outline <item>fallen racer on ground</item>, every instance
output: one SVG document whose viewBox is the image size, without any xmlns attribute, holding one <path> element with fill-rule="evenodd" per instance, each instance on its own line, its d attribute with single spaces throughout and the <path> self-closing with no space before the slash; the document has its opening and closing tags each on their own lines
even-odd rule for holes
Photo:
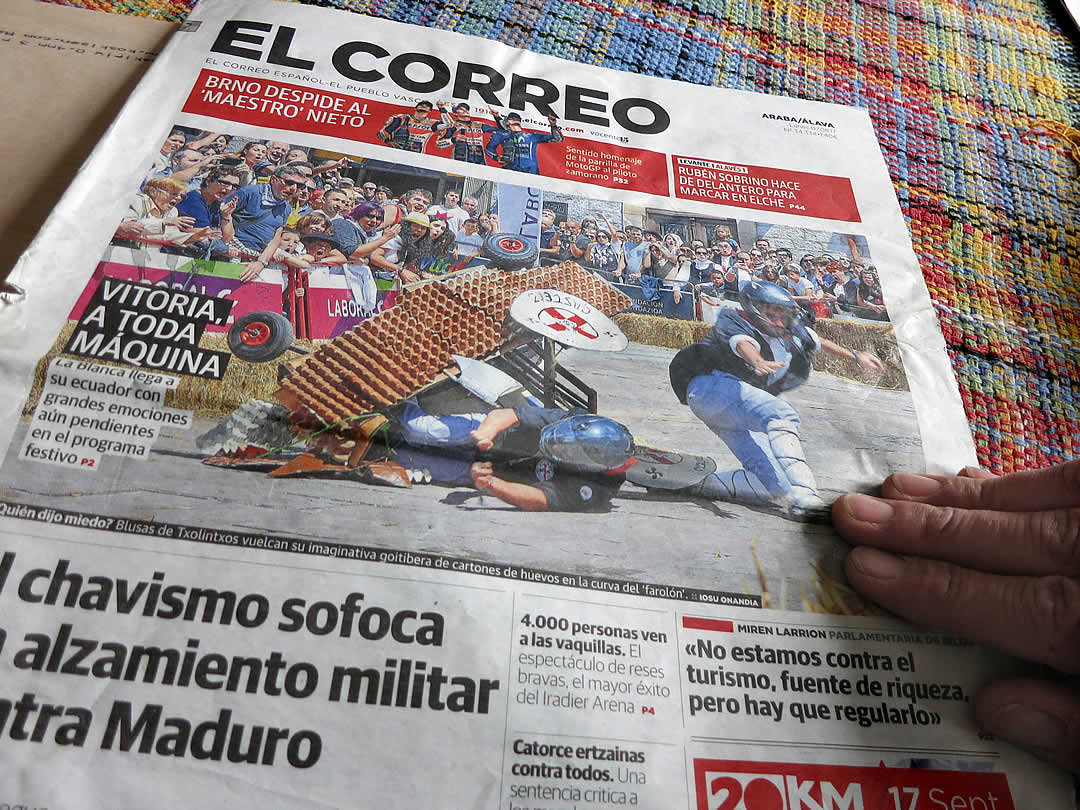
<svg viewBox="0 0 1080 810">
<path fill-rule="evenodd" d="M 468 483 L 510 505 L 528 511 L 608 511 L 612 499 L 625 480 L 625 471 L 633 462 L 634 443 L 629 431 L 617 421 L 587 413 L 527 405 L 516 408 L 499 408 L 489 412 L 440 416 L 425 413 L 414 401 L 407 401 L 395 420 L 393 460 L 409 469 L 427 471 L 433 482 L 457 487 Z"/>
</svg>

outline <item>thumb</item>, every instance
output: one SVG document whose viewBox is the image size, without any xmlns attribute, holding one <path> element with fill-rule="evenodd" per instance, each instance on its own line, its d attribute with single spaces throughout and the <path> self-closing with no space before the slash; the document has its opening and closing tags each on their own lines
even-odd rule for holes
<svg viewBox="0 0 1080 810">
<path fill-rule="evenodd" d="M 976 701 L 976 717 L 980 726 L 997 737 L 1026 749 L 1036 756 L 1076 773 L 1080 773 L 1080 695 L 1066 683 L 1059 681 L 1028 679 L 1011 679 L 992 683 L 983 689 Z"/>
</svg>

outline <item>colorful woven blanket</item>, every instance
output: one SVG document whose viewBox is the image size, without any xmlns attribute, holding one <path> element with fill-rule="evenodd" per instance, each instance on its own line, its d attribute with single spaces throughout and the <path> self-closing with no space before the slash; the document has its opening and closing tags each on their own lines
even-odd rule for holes
<svg viewBox="0 0 1080 810">
<path fill-rule="evenodd" d="M 434 0 L 323 0 L 317 4 L 494 39 L 508 44 L 587 63 L 685 81 L 866 107 L 871 115 L 939 317 L 983 465 L 1000 473 L 1080 458 L 1080 232 L 1077 225 L 1078 169 L 1065 136 L 1046 134 L 1080 118 L 1080 61 L 1069 37 L 1071 23 L 1053 0 L 765 0 L 759 3 L 709 0 L 618 0 L 607 4 L 582 0 L 472 0 L 468 4 Z M 182 21 L 193 0 L 71 0 L 68 5 Z"/>
</svg>

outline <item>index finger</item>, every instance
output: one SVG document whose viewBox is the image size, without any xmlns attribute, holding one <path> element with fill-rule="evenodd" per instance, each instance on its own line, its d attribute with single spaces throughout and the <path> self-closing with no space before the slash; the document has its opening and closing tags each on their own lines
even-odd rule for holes
<svg viewBox="0 0 1080 810">
<path fill-rule="evenodd" d="M 1037 511 L 1076 507 L 1080 507 L 1080 460 L 1048 468 L 1021 472 L 993 478 L 978 478 L 967 476 L 937 476 L 902 473 L 892 475 L 883 483 L 882 494 L 885 498 L 917 501 L 933 505 L 1001 511 Z"/>
<path fill-rule="evenodd" d="M 1001 574 L 1051 575 L 1080 575 L 1080 509 L 1059 509 L 1024 512 L 937 506 L 917 501 L 880 499 L 860 494 L 847 494 L 837 500 L 832 509 L 833 523 L 838 532 L 851 543 L 943 560 Z"/>
</svg>

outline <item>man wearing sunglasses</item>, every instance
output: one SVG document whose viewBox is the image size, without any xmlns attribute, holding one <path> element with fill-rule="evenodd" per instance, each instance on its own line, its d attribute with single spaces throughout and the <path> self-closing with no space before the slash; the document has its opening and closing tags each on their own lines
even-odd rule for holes
<svg viewBox="0 0 1080 810">
<path fill-rule="evenodd" d="M 251 184 L 240 188 L 227 197 L 223 205 L 235 201 L 235 209 L 233 215 L 236 238 L 246 249 L 258 256 L 275 234 L 277 228 L 285 226 L 293 209 L 293 203 L 300 187 L 305 186 L 306 178 L 293 167 L 286 164 L 275 170 L 268 183 Z"/>
<path fill-rule="evenodd" d="M 235 236 L 232 217 L 236 207 L 235 197 L 223 204 L 223 200 L 239 187 L 239 175 L 229 168 L 220 168 L 212 171 L 203 181 L 199 190 L 189 192 L 177 206 L 178 215 L 190 217 L 194 220 L 193 229 L 211 228 L 220 232 L 220 238 L 213 238 L 210 247 L 211 258 L 220 259 L 234 258 L 236 252 L 227 245 Z"/>
<path fill-rule="evenodd" d="M 713 251 L 703 246 L 695 246 L 690 269 L 690 283 L 696 286 L 710 283 L 714 272 L 723 273 L 723 268 L 716 266 L 712 260 Z"/>
</svg>

